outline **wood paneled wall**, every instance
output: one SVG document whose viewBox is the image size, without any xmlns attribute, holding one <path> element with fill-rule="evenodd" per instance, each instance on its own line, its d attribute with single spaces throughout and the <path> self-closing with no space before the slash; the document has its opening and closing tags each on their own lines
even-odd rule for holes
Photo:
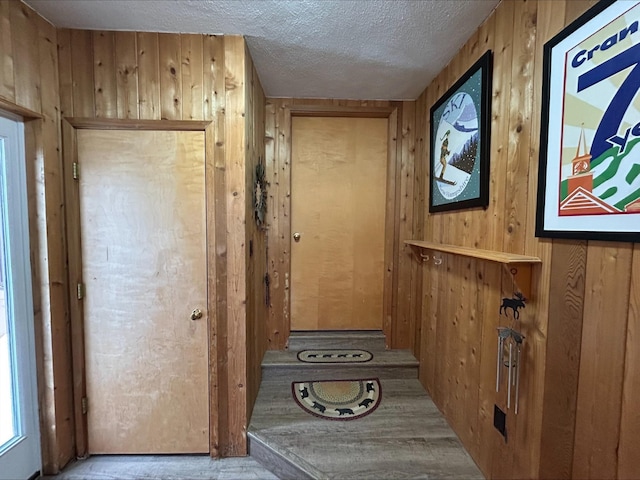
<svg viewBox="0 0 640 480">
<path fill-rule="evenodd" d="M 248 241 L 255 233 L 247 227 L 247 212 L 252 201 L 249 186 L 250 165 L 263 151 L 263 144 L 252 129 L 262 129 L 264 95 L 242 37 L 139 32 L 90 31 L 61 29 L 58 33 L 60 64 L 60 91 L 62 116 L 103 120 L 156 120 L 170 123 L 174 120 L 211 121 L 206 130 L 208 213 L 209 288 L 210 304 L 210 347 L 212 455 L 232 456 L 246 454 L 246 429 L 252 400 L 258 382 L 256 362 L 264 343 L 258 324 L 260 309 L 249 295 L 255 290 L 253 274 L 260 275 L 260 267 L 248 271 Z"/>
<path fill-rule="evenodd" d="M 266 225 L 258 226 L 255 219 L 255 192 L 254 187 L 257 176 L 256 168 L 259 163 L 265 168 L 265 96 L 256 70 L 251 59 L 248 49 L 245 56 L 246 62 L 245 92 L 246 96 L 246 135 L 248 147 L 246 157 L 246 210 L 247 258 L 247 363 L 248 369 L 247 398 L 247 419 L 250 419 L 261 381 L 261 366 L 263 355 L 267 348 L 268 288 L 266 279 L 267 271 L 267 236 Z"/>
<path fill-rule="evenodd" d="M 489 208 L 425 215 L 421 237 L 430 241 L 539 256 L 543 264 L 533 270 L 532 294 L 518 326 L 526 336 L 522 369 L 519 415 L 507 410 L 507 443 L 492 425 L 494 403 L 506 411 L 506 395 L 495 392 L 496 326 L 511 324 L 511 320 L 498 314 L 501 297 L 513 295 L 514 287 L 511 277 L 495 264 L 442 254 L 443 263 L 423 262 L 420 362 L 420 379 L 485 474 L 492 478 L 640 478 L 640 468 L 631 456 L 640 450 L 639 417 L 640 374 L 637 367 L 640 351 L 637 340 L 640 317 L 638 293 L 640 282 L 638 245 L 537 239 L 534 234 L 540 126 L 543 44 L 587 9 L 594 1 L 534 0 L 503 1 L 418 99 L 416 124 L 426 121 L 415 137 L 429 139 L 429 107 L 488 49 L 494 50 L 490 199 Z M 428 187 L 431 161 L 425 146 L 415 162 L 425 168 L 424 183 L 416 187 L 419 195 Z"/>
<path fill-rule="evenodd" d="M 413 261 L 411 249 L 402 243 L 403 239 L 413 237 L 422 227 L 422 193 L 418 191 L 421 165 L 415 166 L 416 148 L 422 148 L 423 137 L 416 138 L 416 122 L 421 126 L 423 121 L 416 119 L 415 102 L 371 101 L 271 98 L 266 101 L 266 165 L 269 184 L 268 199 L 268 271 L 270 282 L 270 298 L 267 334 L 270 349 L 285 349 L 290 329 L 289 304 L 289 290 L 291 227 L 290 215 L 291 209 L 291 110 L 304 110 L 310 114 L 359 115 L 380 115 L 389 117 L 389 166 L 387 182 L 387 203 L 386 210 L 384 328 L 388 345 L 393 348 L 407 348 L 416 351 L 419 346 L 416 333 L 420 326 L 415 312 L 419 310 L 421 298 L 418 286 L 422 280 L 417 267 Z"/>
<path fill-rule="evenodd" d="M 59 106 L 57 33 L 55 28 L 26 5 L 17 1 L 1 0 L 0 8 L 0 109 L 24 117 L 28 187 L 30 240 L 38 378 L 38 388 L 43 468 L 44 473 L 54 473 L 74 456 L 71 384 L 71 364 L 69 336 L 68 293 L 65 246 L 64 208 L 59 135 Z"/>
</svg>

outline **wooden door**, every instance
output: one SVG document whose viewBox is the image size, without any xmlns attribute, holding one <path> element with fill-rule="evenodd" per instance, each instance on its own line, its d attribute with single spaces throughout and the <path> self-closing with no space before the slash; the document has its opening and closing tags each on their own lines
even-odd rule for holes
<svg viewBox="0 0 640 480">
<path fill-rule="evenodd" d="M 383 318 L 384 248 L 385 202 L 387 162 L 387 119 L 369 118 L 292 117 L 292 204 L 291 291 L 291 330 L 381 330 Z"/>
<path fill-rule="evenodd" d="M 203 132 L 78 130 L 79 187 L 83 277 L 86 287 L 84 314 L 89 453 L 209 453 L 209 425 L 206 232 L 205 227 L 205 152 Z M 203 311 L 202 317 L 191 320 L 194 309 Z"/>
</svg>

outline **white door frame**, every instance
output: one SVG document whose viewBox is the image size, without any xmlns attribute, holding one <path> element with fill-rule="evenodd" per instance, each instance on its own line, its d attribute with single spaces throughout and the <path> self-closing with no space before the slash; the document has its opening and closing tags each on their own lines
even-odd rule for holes
<svg viewBox="0 0 640 480">
<path fill-rule="evenodd" d="M 0 138 L 4 142 L 5 161 L 0 163 L 3 200 L 6 210 L 0 215 L 6 235 L 4 238 L 6 257 L 5 269 L 6 277 L 11 279 L 6 284 L 7 298 L 12 300 L 6 302 L 9 321 L 13 321 L 12 327 L 14 332 L 10 350 L 14 358 L 13 375 L 17 410 L 15 415 L 17 434 L 13 439 L 0 447 L 0 480 L 30 478 L 41 469 L 40 435 L 39 429 L 34 323 L 29 245 L 28 212 L 25 151 L 24 142 L 24 127 L 20 118 L 0 111 Z"/>
</svg>

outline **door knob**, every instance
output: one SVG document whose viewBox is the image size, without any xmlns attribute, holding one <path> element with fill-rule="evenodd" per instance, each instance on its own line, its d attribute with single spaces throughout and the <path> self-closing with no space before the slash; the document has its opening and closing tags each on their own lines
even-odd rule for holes
<svg viewBox="0 0 640 480">
<path fill-rule="evenodd" d="M 201 310 L 199 309 L 194 309 L 191 314 L 191 320 L 195 320 L 194 321 L 202 318 L 203 314 Z"/>
<path fill-rule="evenodd" d="M 294 241 L 298 242 L 300 241 L 301 235 L 299 232 L 295 232 L 293 235 L 293 237 Z"/>
</svg>

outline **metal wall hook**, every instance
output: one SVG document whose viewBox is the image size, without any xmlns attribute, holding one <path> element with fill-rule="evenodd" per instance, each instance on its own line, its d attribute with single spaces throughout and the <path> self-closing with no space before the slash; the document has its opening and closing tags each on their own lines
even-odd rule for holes
<svg viewBox="0 0 640 480">
<path fill-rule="evenodd" d="M 421 253 L 420 256 L 423 262 L 425 262 L 429 261 L 429 255 L 426 255 Z"/>
<path fill-rule="evenodd" d="M 433 258 L 435 266 L 436 265 L 438 265 L 442 264 L 443 260 L 442 257 L 435 257 L 435 255 Z"/>
</svg>

